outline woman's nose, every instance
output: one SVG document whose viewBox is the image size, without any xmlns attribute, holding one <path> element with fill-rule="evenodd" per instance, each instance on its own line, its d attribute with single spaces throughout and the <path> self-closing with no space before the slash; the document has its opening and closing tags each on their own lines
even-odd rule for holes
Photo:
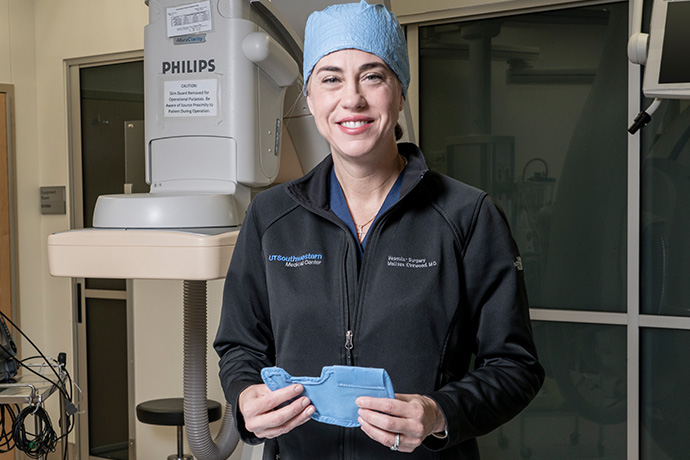
<svg viewBox="0 0 690 460">
<path fill-rule="evenodd" d="M 355 82 L 350 82 L 344 85 L 341 101 L 342 106 L 351 110 L 361 108 L 366 104 L 366 100 L 363 95 L 361 91 L 361 87 Z"/>
</svg>

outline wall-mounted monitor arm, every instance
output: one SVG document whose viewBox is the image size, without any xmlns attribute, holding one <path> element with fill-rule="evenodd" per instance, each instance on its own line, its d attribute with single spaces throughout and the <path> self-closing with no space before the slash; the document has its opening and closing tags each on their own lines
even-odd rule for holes
<svg viewBox="0 0 690 460">
<path fill-rule="evenodd" d="M 686 57 L 690 48 L 690 0 L 654 0 L 649 31 L 649 35 L 641 32 L 643 6 L 643 0 L 634 0 L 631 31 L 631 35 L 628 44 L 628 57 L 631 62 L 645 66 L 643 85 L 643 92 L 647 98 L 655 98 L 654 102 L 637 116 L 628 132 L 634 133 L 649 122 L 661 99 L 690 99 L 690 63 Z"/>
<path fill-rule="evenodd" d="M 642 32 L 642 21 L 644 4 L 644 0 L 633 0 L 632 6 L 631 33 L 628 42 L 627 52 L 629 60 L 634 64 L 645 65 L 647 60 L 649 41 L 649 34 Z M 629 134 L 634 134 L 651 121 L 651 116 L 659 105 L 661 101 L 655 100 L 652 105 L 638 114 L 628 129 Z"/>
<path fill-rule="evenodd" d="M 644 0 L 633 0 L 632 7 L 631 32 L 628 43 L 628 59 L 634 64 L 644 65 L 646 63 L 649 34 L 641 32 L 642 28 L 642 18 L 643 14 Z"/>
</svg>

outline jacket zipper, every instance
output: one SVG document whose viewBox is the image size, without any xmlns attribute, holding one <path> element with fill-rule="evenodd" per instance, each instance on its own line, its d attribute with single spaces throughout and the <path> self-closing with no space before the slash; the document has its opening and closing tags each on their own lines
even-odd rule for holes
<svg viewBox="0 0 690 460">
<path fill-rule="evenodd" d="M 347 330 L 346 333 L 345 347 L 347 351 L 346 354 L 347 365 L 349 366 L 352 365 L 352 360 L 353 338 L 353 334 L 352 330 Z"/>
<path fill-rule="evenodd" d="M 352 312 L 348 301 L 346 308 L 347 330 L 345 336 L 346 362 L 348 366 L 353 366 L 353 355 L 352 351 L 354 347 L 354 337 L 352 321 Z M 405 194 L 400 196 L 398 201 L 379 218 L 383 220 L 391 211 L 399 206 L 400 201 L 416 188 L 418 184 L 425 175 L 426 171 L 424 171 L 410 189 Z M 362 274 L 365 269 L 365 257 L 362 261 L 362 264 L 357 279 L 358 284 L 354 309 L 359 308 L 360 294 L 362 287 L 360 281 Z M 373 231 L 375 227 L 382 225 L 378 220 L 368 231 Z M 371 240 L 367 243 L 370 244 Z"/>
</svg>

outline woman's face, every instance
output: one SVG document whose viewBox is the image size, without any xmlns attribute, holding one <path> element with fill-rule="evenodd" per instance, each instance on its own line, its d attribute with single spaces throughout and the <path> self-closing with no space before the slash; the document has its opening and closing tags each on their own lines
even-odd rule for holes
<svg viewBox="0 0 690 460">
<path fill-rule="evenodd" d="M 307 99 L 310 110 L 314 117 L 320 134 L 329 142 L 333 154 L 354 158 L 363 156 L 374 150 L 384 154 L 395 142 L 394 130 L 404 103 L 400 82 L 394 72 L 377 55 L 354 49 L 347 49 L 332 53 L 322 58 L 315 66 L 307 86 L 308 93 Z"/>
</svg>

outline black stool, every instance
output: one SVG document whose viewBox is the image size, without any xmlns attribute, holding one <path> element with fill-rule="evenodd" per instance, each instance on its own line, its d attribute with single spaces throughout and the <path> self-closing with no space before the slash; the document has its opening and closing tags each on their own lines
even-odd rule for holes
<svg viewBox="0 0 690 460">
<path fill-rule="evenodd" d="M 168 456 L 168 460 L 189 460 L 194 458 L 190 455 L 183 454 L 183 431 L 184 419 L 183 398 L 169 398 L 167 399 L 160 399 L 143 402 L 137 405 L 136 410 L 136 414 L 139 421 L 146 424 L 172 426 L 177 426 L 177 454 Z M 209 422 L 218 421 L 222 415 L 222 407 L 220 403 L 212 400 L 207 400 L 207 405 Z"/>
</svg>

